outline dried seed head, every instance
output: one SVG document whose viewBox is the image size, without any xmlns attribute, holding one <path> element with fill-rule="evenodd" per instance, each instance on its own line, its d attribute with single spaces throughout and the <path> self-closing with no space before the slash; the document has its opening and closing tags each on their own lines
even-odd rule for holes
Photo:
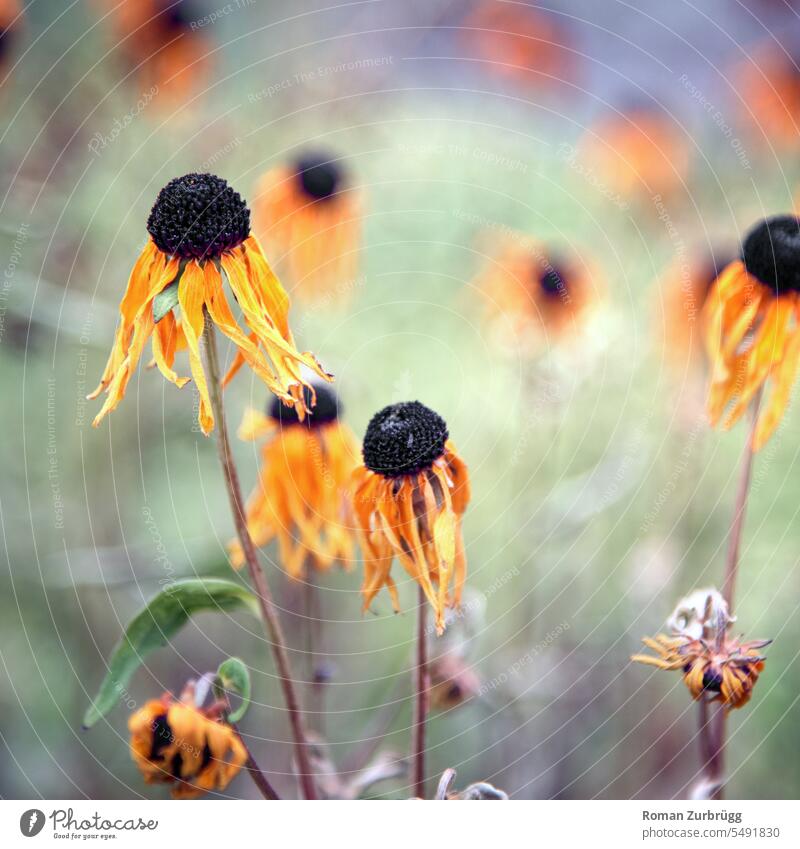
<svg viewBox="0 0 800 849">
<path fill-rule="evenodd" d="M 325 200 L 334 195 L 339 187 L 342 179 L 341 168 L 334 162 L 329 160 L 326 156 L 312 154 L 301 157 L 296 164 L 296 171 L 303 191 L 312 198 L 316 200 Z"/>
<path fill-rule="evenodd" d="M 508 794 L 487 782 L 477 782 L 467 787 L 458 797 L 463 800 L 508 800 Z"/>
<path fill-rule="evenodd" d="M 725 631 L 736 618 L 730 616 L 727 603 L 720 593 L 713 587 L 694 591 L 679 601 L 666 623 L 668 627 L 673 633 L 679 633 L 692 639 L 711 638 L 720 630 Z"/>
<path fill-rule="evenodd" d="M 415 474 L 431 467 L 436 460 L 443 455 L 449 434 L 445 421 L 435 412 L 417 401 L 389 405 L 375 415 L 369 423 L 363 442 L 363 456 L 365 465 L 372 471 L 387 477 Z"/>
<path fill-rule="evenodd" d="M 748 273 L 779 294 L 791 290 L 800 291 L 800 219 L 792 215 L 781 215 L 762 220 L 751 229 L 743 241 L 742 258 Z"/>
<path fill-rule="evenodd" d="M 147 222 L 147 229 L 156 245 L 163 253 L 187 259 L 206 259 L 220 257 L 223 252 L 239 245 L 250 235 L 250 212 L 244 200 L 225 180 L 211 174 L 191 173 L 171 181 L 160 191 Z"/>
</svg>

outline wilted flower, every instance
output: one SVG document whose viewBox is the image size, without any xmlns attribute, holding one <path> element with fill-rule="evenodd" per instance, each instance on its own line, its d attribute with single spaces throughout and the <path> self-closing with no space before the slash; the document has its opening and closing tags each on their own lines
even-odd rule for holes
<svg viewBox="0 0 800 849">
<path fill-rule="evenodd" d="M 302 416 L 309 410 L 308 382 L 300 375 L 303 364 L 325 379 L 330 379 L 311 354 L 297 351 L 288 323 L 289 299 L 268 264 L 255 237 L 250 234 L 250 213 L 243 199 L 224 180 L 213 175 L 192 173 L 171 181 L 160 192 L 146 224 L 150 237 L 132 272 L 120 308 L 120 320 L 112 351 L 99 386 L 88 398 L 107 392 L 105 403 L 93 422 L 94 427 L 120 403 L 148 339 L 152 336 L 154 361 L 165 378 L 181 388 L 190 378 L 178 376 L 172 368 L 176 349 L 187 347 L 190 367 L 200 398 L 198 422 L 206 435 L 215 427 L 200 351 L 200 340 L 208 317 L 237 346 L 239 356 L 228 378 L 245 361 L 276 396 Z M 250 332 L 243 331 L 232 314 L 222 281 L 223 271 Z M 179 304 L 182 318 L 178 323 L 171 310 Z"/>
<path fill-rule="evenodd" d="M 248 759 L 245 748 L 233 729 L 224 721 L 222 713 L 225 705 L 216 703 L 205 709 L 194 705 L 194 686 L 189 684 L 177 702 L 168 692 L 159 699 L 149 701 L 131 716 L 128 724 L 131 735 L 130 747 L 132 756 L 148 784 L 164 783 L 172 785 L 173 798 L 195 798 L 211 790 L 223 791 Z"/>
<path fill-rule="evenodd" d="M 347 491 L 352 473 L 357 463 L 358 444 L 352 432 L 340 419 L 341 408 L 332 387 L 320 384 L 315 386 L 316 404 L 304 423 L 300 421 L 295 410 L 284 407 L 276 397 L 269 405 L 267 414 L 252 410 L 247 413 L 239 431 L 240 439 L 251 441 L 265 439 L 262 449 L 262 462 L 258 484 L 247 505 L 248 529 L 255 545 L 261 547 L 277 536 L 282 563 L 290 576 L 300 578 L 307 561 L 319 569 L 327 569 L 337 560 L 349 567 L 353 557 L 354 540 L 348 517 Z M 229 546 L 232 565 L 238 569 L 245 561 L 239 541 L 232 541 Z"/>
<path fill-rule="evenodd" d="M 562 251 L 551 249 L 532 240 L 519 236 L 504 241 L 490 263 L 477 277 L 475 285 L 482 297 L 488 318 L 499 323 L 501 328 L 511 326 L 518 337 L 549 338 L 579 332 L 592 307 L 599 303 L 600 287 L 598 277 L 581 258 Z"/>
<path fill-rule="evenodd" d="M 685 684 L 695 700 L 709 695 L 711 701 L 721 701 L 727 709 L 741 708 L 748 702 L 765 661 L 759 650 L 770 644 L 771 640 L 742 641 L 727 634 L 732 620 L 728 611 L 728 606 L 717 590 L 698 590 L 680 602 L 669 621 L 674 630 L 672 636 L 660 634 L 654 638 L 643 638 L 643 642 L 655 655 L 639 654 L 632 656 L 631 660 L 666 670 L 681 670 Z"/>
<path fill-rule="evenodd" d="M 368 426 L 363 443 L 363 464 L 354 473 L 354 509 L 359 540 L 364 554 L 365 575 L 362 587 L 365 610 L 383 586 L 388 588 L 395 610 L 399 610 L 397 590 L 390 573 L 393 558 L 397 557 L 412 578 L 418 583 L 435 612 L 437 633 L 444 631 L 444 606 L 455 606 L 460 602 L 466 571 L 466 566 L 461 529 L 461 518 L 471 497 L 467 469 L 450 440 L 446 423 L 438 414 L 416 401 L 387 406 L 373 417 Z"/>
<path fill-rule="evenodd" d="M 345 167 L 330 155 L 311 153 L 300 157 L 290 165 L 273 169 L 263 176 L 257 185 L 253 207 L 255 230 L 272 255 L 285 257 L 286 269 L 297 293 L 308 298 L 335 298 L 343 296 L 354 286 L 358 265 L 358 255 L 361 230 L 361 194 L 351 186 Z"/>
<path fill-rule="evenodd" d="M 729 264 L 719 276 L 707 301 L 704 313 L 706 345 L 712 368 L 707 414 L 715 427 L 727 411 L 722 425 L 726 430 L 739 419 L 756 395 L 769 382 L 772 388 L 757 421 L 752 448 L 757 452 L 768 440 L 786 411 L 800 358 L 800 220 L 791 214 L 764 219 L 753 227 L 744 240 L 741 258 Z"/>
</svg>

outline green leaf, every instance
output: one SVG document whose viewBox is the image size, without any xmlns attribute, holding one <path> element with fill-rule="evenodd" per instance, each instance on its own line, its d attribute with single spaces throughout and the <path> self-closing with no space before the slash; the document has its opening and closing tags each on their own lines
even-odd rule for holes
<svg viewBox="0 0 800 849">
<path fill-rule="evenodd" d="M 248 668 L 240 658 L 230 657 L 219 666 L 214 686 L 217 697 L 222 697 L 226 691 L 241 696 L 242 702 L 238 709 L 229 714 L 228 719 L 232 722 L 238 722 L 244 715 L 249 707 L 251 691 L 251 682 Z"/>
<path fill-rule="evenodd" d="M 178 303 L 178 280 L 175 280 L 155 296 L 153 303 L 153 319 L 156 324 L 162 320 L 166 314 L 172 310 Z"/>
<path fill-rule="evenodd" d="M 86 730 L 107 714 L 124 694 L 134 673 L 150 653 L 168 643 L 195 613 L 206 611 L 225 611 L 245 607 L 258 616 L 257 598 L 244 586 L 227 580 L 207 578 L 181 580 L 170 585 L 157 595 L 130 622 L 122 639 L 115 649 L 108 664 L 108 670 L 96 697 L 84 716 L 83 725 Z"/>
</svg>

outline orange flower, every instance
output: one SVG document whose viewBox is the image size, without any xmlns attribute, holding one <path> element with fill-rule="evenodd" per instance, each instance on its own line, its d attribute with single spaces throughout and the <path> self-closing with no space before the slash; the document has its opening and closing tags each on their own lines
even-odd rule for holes
<svg viewBox="0 0 800 849">
<path fill-rule="evenodd" d="M 113 347 L 100 383 L 89 399 L 106 392 L 106 401 L 92 424 L 96 425 L 120 403 L 148 339 L 152 337 L 154 360 L 164 377 L 181 389 L 190 378 L 178 376 L 173 369 L 175 350 L 187 347 L 191 372 L 200 396 L 199 425 L 206 435 L 215 427 L 200 351 L 200 341 L 208 318 L 236 345 L 238 352 L 226 383 L 245 361 L 276 396 L 289 406 L 294 406 L 301 418 L 309 408 L 302 389 L 310 387 L 299 371 L 304 364 L 326 380 L 330 379 L 311 354 L 297 351 L 288 324 L 289 299 L 267 262 L 255 237 L 250 234 L 249 211 L 241 197 L 222 179 L 209 174 L 189 174 L 171 181 L 159 194 L 146 225 L 151 236 L 133 269 L 120 308 L 121 317 Z M 242 330 L 233 315 L 223 287 L 222 271 L 243 314 L 250 334 Z M 181 319 L 179 324 L 171 313 L 173 305 L 180 305 Z"/>
<path fill-rule="evenodd" d="M 665 272 L 660 286 L 663 314 L 660 332 L 662 336 L 665 353 L 673 365 L 685 367 L 688 359 L 696 359 L 703 351 L 703 341 L 701 329 L 701 315 L 708 296 L 719 273 L 728 263 L 730 258 L 727 252 L 702 250 L 688 259 L 678 258 Z"/>
<path fill-rule="evenodd" d="M 756 452 L 768 441 L 786 410 L 800 359 L 800 219 L 787 215 L 765 219 L 752 228 L 743 243 L 742 259 L 730 263 L 717 279 L 704 309 L 705 339 L 712 370 L 707 407 L 712 426 L 716 426 L 726 413 L 722 426 L 727 429 L 739 419 L 758 392 L 770 383 L 772 389 L 764 404 L 757 423 L 752 447 Z"/>
<path fill-rule="evenodd" d="M 349 294 L 356 282 L 361 225 L 361 202 L 359 193 L 348 185 L 347 175 L 339 162 L 325 155 L 312 154 L 301 157 L 292 165 L 271 170 L 258 182 L 253 210 L 255 230 L 272 255 L 283 256 L 288 274 L 298 294 L 309 299 L 328 297 L 340 298 Z"/>
<path fill-rule="evenodd" d="M 527 6 L 498 3 L 493 0 L 486 0 L 466 17 L 458 32 L 470 55 L 483 61 L 488 71 L 508 78 L 522 85 L 534 84 L 551 86 L 559 81 L 573 78 L 577 55 L 570 47 L 571 41 L 565 29 L 558 25 L 555 16 Z"/>
<path fill-rule="evenodd" d="M 460 523 L 471 495 L 467 467 L 456 453 L 443 418 L 417 401 L 388 406 L 375 415 L 368 425 L 363 446 L 364 465 L 357 468 L 354 474 L 354 508 L 358 537 L 363 552 L 365 573 L 362 588 L 365 611 L 382 587 L 387 586 L 395 610 L 399 610 L 397 588 L 390 573 L 393 559 L 397 557 L 408 573 L 420 586 L 434 611 L 437 633 L 443 633 L 445 607 L 459 605 L 466 574 L 466 564 Z"/>
<path fill-rule="evenodd" d="M 223 791 L 247 760 L 246 750 L 235 731 L 222 719 L 222 702 L 203 709 L 194 705 L 194 686 L 189 684 L 178 702 L 167 692 L 159 699 L 149 701 L 130 717 L 128 724 L 131 735 L 130 748 L 132 757 L 139 768 L 147 784 L 172 784 L 172 797 L 178 799 L 195 798 L 210 790 Z"/>
<path fill-rule="evenodd" d="M 292 578 L 301 578 L 307 561 L 320 570 L 328 569 L 337 559 L 348 569 L 353 558 L 354 541 L 350 524 L 346 493 L 357 459 L 358 443 L 349 428 L 339 420 L 340 411 L 336 395 L 330 387 L 321 384 L 315 387 L 316 403 L 305 424 L 300 422 L 294 411 L 284 408 L 276 398 L 272 402 L 267 415 L 254 410 L 248 412 L 239 431 L 240 438 L 250 441 L 265 438 L 258 484 L 247 505 L 247 523 L 254 544 L 261 547 L 277 536 L 282 564 Z M 231 562 L 237 570 L 245 561 L 239 541 L 229 543 Z"/>
<path fill-rule="evenodd" d="M 689 145 L 679 127 L 666 116 L 647 108 L 637 108 L 624 115 L 615 114 L 599 121 L 584 137 L 581 148 L 588 164 L 609 187 L 623 197 L 652 196 L 668 197 L 680 189 L 687 174 L 690 158 Z"/>
<path fill-rule="evenodd" d="M 722 632 L 720 638 L 712 641 L 702 638 L 694 639 L 681 634 L 671 637 L 661 634 L 654 639 L 645 637 L 642 641 L 646 646 L 655 652 L 655 656 L 640 654 L 632 656 L 633 661 L 654 666 L 666 670 L 682 670 L 685 684 L 696 701 L 706 694 L 711 694 L 711 701 L 720 701 L 729 709 L 741 708 L 750 700 L 753 688 L 764 666 L 765 659 L 758 650 L 768 645 L 770 640 L 744 642 L 728 637 Z"/>
<path fill-rule="evenodd" d="M 738 94 L 739 115 L 744 123 L 751 126 L 753 133 L 753 141 L 761 147 L 776 147 L 780 150 L 794 151 L 800 141 L 800 74 L 795 61 L 780 50 L 776 50 L 770 38 L 771 43 L 756 50 L 752 57 L 737 65 L 732 72 L 733 88 Z"/>
<path fill-rule="evenodd" d="M 560 337 L 580 330 L 592 307 L 600 301 L 600 288 L 597 275 L 577 257 L 558 252 L 525 237 L 518 236 L 506 240 L 488 266 L 477 277 L 474 284 L 482 298 L 487 317 L 505 330 L 510 324 L 516 334 L 523 337 Z"/>
<path fill-rule="evenodd" d="M 11 64 L 11 56 L 22 22 L 22 7 L 19 0 L 0 0 L 0 73 L 4 73 L 7 66 Z"/>
<path fill-rule="evenodd" d="M 194 24 L 204 18 L 204 10 L 190 0 L 96 0 L 108 16 L 120 51 L 129 65 L 135 69 L 140 86 L 144 91 L 157 90 L 160 102 L 166 105 L 185 102 L 192 93 L 203 89 L 207 75 L 211 49 L 202 28 Z"/>
</svg>

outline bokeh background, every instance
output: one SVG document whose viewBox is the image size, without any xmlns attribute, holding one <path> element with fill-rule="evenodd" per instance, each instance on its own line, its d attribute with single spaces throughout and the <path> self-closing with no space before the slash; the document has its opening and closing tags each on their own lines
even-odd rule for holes
<svg viewBox="0 0 800 849">
<path fill-rule="evenodd" d="M 238 654 L 252 667 L 256 703 L 241 725 L 259 761 L 285 796 L 294 795 L 289 740 L 273 669 L 257 623 L 245 614 L 202 614 L 136 674 L 127 701 L 88 733 L 79 721 L 127 620 L 165 583 L 182 576 L 229 574 L 224 547 L 232 528 L 213 443 L 196 431 L 192 385 L 180 392 L 150 371 L 139 370 L 121 407 L 96 431 L 89 424 L 99 404 L 83 400 L 103 370 L 126 277 L 144 241 L 146 216 L 161 185 L 187 171 L 212 170 L 248 198 L 260 174 L 310 148 L 330 151 L 365 197 L 359 270 L 350 301 L 296 302 L 291 317 L 299 341 L 335 372 L 347 420 L 360 437 L 372 413 L 389 402 L 417 398 L 442 413 L 472 474 L 474 497 L 465 520 L 471 602 L 449 637 L 483 685 L 478 696 L 430 718 L 430 776 L 456 767 L 459 786 L 484 778 L 518 798 L 686 797 L 697 773 L 696 710 L 679 678 L 629 663 L 642 635 L 657 632 L 681 595 L 719 582 L 744 431 L 711 433 L 703 416 L 704 359 L 675 331 L 669 281 L 708 249 L 735 250 L 743 232 L 759 215 L 792 210 L 797 187 L 800 21 L 793 2 L 558 0 L 540 3 L 364 0 L 342 4 L 246 0 L 163 3 L 188 51 L 187 72 L 171 86 L 119 25 L 114 0 L 8 3 L 0 56 L 0 393 L 3 427 L 0 442 L 0 794 L 5 797 L 161 797 L 143 784 L 127 752 L 126 723 L 130 708 Z M 752 703 L 730 720 L 729 796 L 795 798 L 800 788 L 798 485 L 800 422 L 795 405 L 757 462 L 743 545 L 736 627 L 748 636 L 776 639 Z M 409 737 L 414 588 L 402 580 L 403 615 L 394 616 L 385 595 L 362 617 L 357 568 L 318 577 L 318 651 L 331 678 L 322 695 L 325 712 L 307 718 L 333 764 L 350 775 L 371 751 L 404 754 Z M 529 345 L 489 324 L 474 283 L 504 233 L 526 233 L 592 264 L 599 303 L 579 332 Z M 301 677 L 309 679 L 304 590 L 284 576 L 273 548 L 262 553 Z M 621 185 L 614 132 L 640 123 L 656 115 L 655 161 Z M 264 388 L 243 373 L 225 395 L 231 422 L 266 400 Z M 241 442 L 234 446 L 247 489 L 256 481 L 257 449 Z M 404 797 L 409 789 L 402 778 L 371 787 L 369 796 Z M 233 797 L 255 796 L 245 775 L 226 791 Z"/>
</svg>

